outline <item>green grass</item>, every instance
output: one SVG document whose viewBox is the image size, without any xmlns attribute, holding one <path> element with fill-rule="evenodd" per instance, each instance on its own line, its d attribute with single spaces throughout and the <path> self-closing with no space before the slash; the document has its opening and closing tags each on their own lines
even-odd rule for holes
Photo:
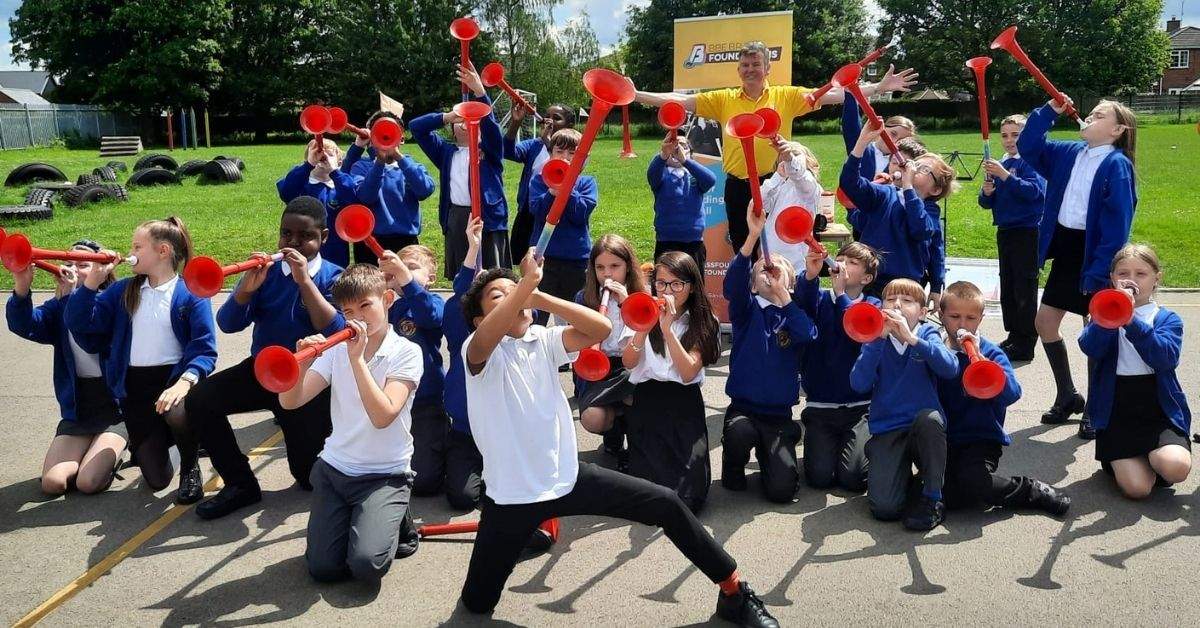
<svg viewBox="0 0 1200 628">
<path fill-rule="evenodd" d="M 201 187 L 191 178 L 180 186 L 132 189 L 129 203 L 108 202 L 77 208 L 56 205 L 53 221 L 3 223 L 5 230 L 25 232 L 37 246 L 61 249 L 80 237 L 91 237 L 116 250 L 126 250 L 132 230 L 141 221 L 178 213 L 189 227 L 197 252 L 228 262 L 243 260 L 250 251 L 273 249 L 281 205 L 274 184 L 301 157 L 300 145 L 224 146 L 220 148 L 172 152 L 177 161 L 210 158 L 219 154 L 239 156 L 247 163 L 242 184 Z M 1200 286 L 1200 215 L 1193 199 L 1200 165 L 1200 141 L 1192 125 L 1160 125 L 1140 129 L 1138 164 L 1140 201 L 1132 239 L 1152 244 L 1163 258 L 1167 286 Z M 659 142 L 649 139 L 635 140 L 636 160 L 618 160 L 619 139 L 598 139 L 587 170 L 598 177 L 601 202 L 593 218 L 593 236 L 614 231 L 633 241 L 640 257 L 647 260 L 653 251 L 652 198 L 645 180 L 645 169 Z M 948 212 L 948 255 L 958 257 L 995 257 L 995 242 L 989 214 L 974 202 L 982 179 L 971 181 L 963 181 L 961 190 L 951 197 Z M 107 162 L 93 150 L 46 149 L 0 151 L 0 176 L 21 163 L 40 160 L 57 166 L 73 178 Z M 839 135 L 798 136 L 815 151 L 823 166 L 820 178 L 827 189 L 834 189 L 845 151 Z M 981 146 L 977 133 L 934 133 L 924 136 L 931 149 L 943 153 L 955 150 L 978 152 Z M 423 202 L 423 242 L 440 254 L 444 242 L 437 224 L 435 199 Z M 19 204 L 24 200 L 25 188 L 0 189 L 0 204 Z M 509 199 L 514 201 L 520 168 L 514 163 L 505 171 Z M 408 145 L 404 151 L 429 165 L 416 146 Z M 0 287 L 11 288 L 11 275 L 0 272 Z M 39 272 L 37 287 L 52 287 L 48 278 Z M 972 169 L 979 157 L 966 158 Z M 993 141 L 993 150 L 1000 151 L 998 139 Z"/>
</svg>

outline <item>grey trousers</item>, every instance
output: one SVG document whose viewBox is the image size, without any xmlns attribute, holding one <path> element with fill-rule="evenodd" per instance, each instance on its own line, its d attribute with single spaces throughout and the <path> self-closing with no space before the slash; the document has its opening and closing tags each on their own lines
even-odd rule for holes
<svg viewBox="0 0 1200 628">
<path fill-rule="evenodd" d="M 810 487 L 824 489 L 839 487 L 849 491 L 861 492 L 867 488 L 868 465 L 865 455 L 865 446 L 870 437 L 866 416 L 869 406 L 863 405 L 837 408 L 807 407 L 802 411 L 801 420 L 804 425 L 804 450 L 803 464 L 806 482 Z"/>
<path fill-rule="evenodd" d="M 306 560 L 310 574 L 316 581 L 331 582 L 353 578 L 359 580 L 379 580 L 389 569 L 396 552 L 401 534 L 414 535 L 408 510 L 412 483 L 412 474 L 348 476 L 318 458 L 310 475 L 313 491 L 307 537 Z"/>
<path fill-rule="evenodd" d="M 947 446 L 944 417 L 936 410 L 921 410 L 910 428 L 872 435 L 866 445 L 866 454 L 869 464 L 867 495 L 872 515 L 881 520 L 898 520 L 902 515 L 913 479 L 912 466 L 916 464 L 924 493 L 941 492 L 944 483 L 947 455 Z"/>
</svg>

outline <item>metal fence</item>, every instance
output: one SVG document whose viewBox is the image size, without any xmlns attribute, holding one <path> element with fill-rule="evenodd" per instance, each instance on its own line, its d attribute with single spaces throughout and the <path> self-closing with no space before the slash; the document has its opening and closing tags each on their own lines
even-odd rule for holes
<svg viewBox="0 0 1200 628">
<path fill-rule="evenodd" d="M 29 105 L 5 103 L 0 105 L 0 149 L 8 149 L 50 145 L 56 140 L 73 135 L 82 138 L 99 138 L 106 135 L 137 135 L 139 131 L 138 121 L 133 117 L 108 111 L 99 107 L 87 105 Z"/>
<path fill-rule="evenodd" d="M 1184 112 L 1193 112 L 1200 111 L 1200 92 L 1185 92 L 1174 94 L 1136 95 L 1122 100 L 1138 114 L 1174 114 L 1178 118 L 1182 118 Z"/>
</svg>

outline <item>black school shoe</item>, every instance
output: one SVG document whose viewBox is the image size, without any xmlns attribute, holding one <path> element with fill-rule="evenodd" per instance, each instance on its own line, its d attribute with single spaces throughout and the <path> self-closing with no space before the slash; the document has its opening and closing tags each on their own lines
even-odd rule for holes
<svg viewBox="0 0 1200 628">
<path fill-rule="evenodd" d="M 1046 424 L 1059 424 L 1066 423 L 1072 415 L 1085 412 L 1086 404 L 1084 398 L 1076 392 L 1072 398 L 1061 404 L 1056 400 L 1055 404 L 1046 412 L 1041 416 L 1041 423 Z"/>
<path fill-rule="evenodd" d="M 401 559 L 409 557 L 416 553 L 419 547 L 420 537 L 418 532 L 412 521 L 411 512 L 406 512 L 405 516 L 401 523 L 398 533 L 398 543 L 395 555 L 395 559 Z"/>
<path fill-rule="evenodd" d="M 204 497 L 203 486 L 203 479 L 198 464 L 185 471 L 181 471 L 179 481 L 179 487 L 176 496 L 176 503 L 183 505 L 194 504 Z"/>
<path fill-rule="evenodd" d="M 251 484 L 235 484 L 225 486 L 213 497 L 196 506 L 196 514 L 202 519 L 211 520 L 223 517 L 241 508 L 255 504 L 262 500 L 261 489 L 255 481 Z"/>
<path fill-rule="evenodd" d="M 1033 345 L 1021 345 L 1010 340 L 1007 340 L 999 344 L 999 348 L 1004 351 L 1011 362 L 1029 362 L 1033 360 L 1035 356 L 1035 350 Z"/>
<path fill-rule="evenodd" d="M 1030 506 L 1048 513 L 1056 517 L 1061 517 L 1065 515 L 1071 504 L 1071 498 L 1063 492 L 1041 481 L 1033 480 L 1030 486 Z"/>
<path fill-rule="evenodd" d="M 1085 413 L 1081 419 L 1078 430 L 1078 438 L 1085 440 L 1094 440 L 1096 437 L 1096 432 L 1092 424 L 1090 417 Z"/>
<path fill-rule="evenodd" d="M 945 518 L 945 506 L 943 501 L 934 499 L 922 494 L 910 505 L 903 519 L 903 525 L 908 529 L 916 531 L 929 531 L 941 524 Z"/>
<path fill-rule="evenodd" d="M 739 582 L 739 592 L 730 596 L 718 591 L 716 614 L 723 619 L 740 626 L 766 628 L 778 628 L 780 623 L 769 613 L 764 604 L 746 582 Z"/>
<path fill-rule="evenodd" d="M 733 491 L 745 491 L 748 485 L 744 467 L 734 467 L 723 464 L 721 481 L 724 488 Z"/>
</svg>

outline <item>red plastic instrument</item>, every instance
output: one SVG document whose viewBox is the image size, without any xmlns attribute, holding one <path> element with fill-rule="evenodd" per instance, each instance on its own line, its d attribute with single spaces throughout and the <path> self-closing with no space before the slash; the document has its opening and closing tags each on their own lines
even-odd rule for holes
<svg viewBox="0 0 1200 628">
<path fill-rule="evenodd" d="M 758 108 L 754 113 L 763 119 L 764 123 L 762 127 L 756 135 L 761 138 L 769 140 L 773 140 L 779 132 L 782 122 L 781 117 L 775 109 L 768 107 Z"/>
<path fill-rule="evenodd" d="M 601 380 L 608 376 L 610 369 L 610 363 L 607 355 L 600 350 L 600 342 L 580 351 L 579 355 L 573 365 L 574 370 L 581 379 L 592 382 Z M 607 288 L 602 290 L 601 300 L 599 308 L 601 315 L 607 316 L 609 306 L 610 292 Z"/>
<path fill-rule="evenodd" d="M 391 118 L 381 117 L 372 125 L 369 134 L 370 139 L 372 144 L 377 148 L 386 150 L 391 149 L 403 143 L 403 129 L 400 124 Z"/>
<path fill-rule="evenodd" d="M 201 298 L 209 298 L 218 293 L 223 285 L 225 277 L 264 266 L 271 262 L 277 262 L 283 259 L 283 253 L 279 252 L 269 256 L 258 255 L 242 262 L 223 266 L 214 258 L 206 256 L 193 257 L 185 267 L 182 276 L 184 281 L 190 292 Z"/>
<path fill-rule="evenodd" d="M 814 108 L 819 100 L 835 86 L 831 80 L 816 90 L 805 95 L 805 99 L 810 108 Z M 869 53 L 856 63 L 863 69 L 878 60 L 892 45 L 888 44 Z"/>
<path fill-rule="evenodd" d="M 980 353 L 974 341 L 968 337 L 960 338 L 960 344 L 968 357 L 970 364 L 964 372 L 962 380 L 964 388 L 968 395 L 978 399 L 992 399 L 1003 391 L 1007 377 L 1003 367 L 996 363 L 983 357 Z"/>
<path fill-rule="evenodd" d="M 492 87 L 499 86 L 509 97 L 513 103 L 526 109 L 535 119 L 540 121 L 541 117 L 533 106 L 517 93 L 505 79 L 505 68 L 498 62 L 493 62 L 486 65 L 480 74 L 481 82 L 487 87 Z"/>
<path fill-rule="evenodd" d="M 686 122 L 687 112 L 683 105 L 674 101 L 669 101 L 659 108 L 657 116 L 660 125 L 669 130 L 668 140 L 672 142 L 676 141 L 678 129 Z"/>
<path fill-rule="evenodd" d="M 327 128 L 327 132 L 334 134 L 340 133 L 344 130 L 348 130 L 363 139 L 367 139 L 370 135 L 369 131 L 348 123 L 348 116 L 343 108 L 337 107 L 329 107 L 330 119 L 330 123 Z"/>
<path fill-rule="evenodd" d="M 853 96 L 866 116 L 868 124 L 878 128 L 882 131 L 880 136 L 890 153 L 899 165 L 903 166 L 907 161 L 899 151 L 892 137 L 886 132 L 882 118 L 876 113 L 869 101 L 862 92 L 859 84 L 862 68 L 857 64 L 848 64 L 839 69 L 834 75 L 832 79 L 834 86 L 840 87 L 850 92 Z"/>
<path fill-rule="evenodd" d="M 625 325 L 638 332 L 648 332 L 658 323 L 660 310 L 665 303 L 664 297 L 656 297 L 643 292 L 636 292 L 629 295 L 621 305 L 622 319 Z"/>
<path fill-rule="evenodd" d="M 479 165 L 480 157 L 479 146 L 480 132 L 479 125 L 481 119 L 491 114 L 492 108 L 486 103 L 475 101 L 467 101 L 454 106 L 453 111 L 460 117 L 464 119 L 468 135 L 469 167 L 469 176 L 471 203 L 471 217 L 476 218 L 481 216 L 480 177 Z"/>
<path fill-rule="evenodd" d="M 1035 80 L 1059 106 L 1065 107 L 1064 111 L 1078 123 L 1081 129 L 1085 126 L 1075 106 L 1067 104 L 1065 95 L 1057 89 L 1020 46 L 1016 39 L 1018 28 L 1014 25 L 1003 31 L 990 45 L 990 49 L 1002 49 L 1008 52 L 1032 75 Z"/>
<path fill-rule="evenodd" d="M 257 381 L 267 390 L 274 393 L 282 393 L 292 389 L 299 381 L 301 374 L 299 368 L 301 362 L 317 357 L 330 348 L 354 337 L 356 333 L 352 327 L 346 327 L 332 335 L 318 345 L 308 347 L 294 353 L 285 347 L 274 345 L 262 349 L 255 358 L 254 370 Z"/>
<path fill-rule="evenodd" d="M 1089 315 L 1092 320 L 1102 327 L 1109 329 L 1116 329 L 1124 326 L 1131 322 L 1134 314 L 1133 301 L 1125 290 L 1110 288 L 1101 290 L 1094 294 L 1089 303 Z"/>
<path fill-rule="evenodd" d="M 304 131 L 313 135 L 316 141 L 317 146 L 321 147 L 323 143 L 323 135 L 330 126 L 332 119 L 329 109 L 321 105 L 309 105 L 302 110 L 300 116 L 300 123 L 301 127 Z"/>
<path fill-rule="evenodd" d="M 103 264 L 118 263 L 123 259 L 120 255 L 113 253 L 100 253 L 87 251 L 69 250 L 53 250 L 33 247 L 26 235 L 15 233 L 6 237 L 0 245 L 0 260 L 5 268 L 12 272 L 22 271 L 38 260 L 79 261 L 99 262 Z M 135 264 L 137 258 L 132 258 Z"/>
<path fill-rule="evenodd" d="M 843 314 L 843 328 L 847 335 L 853 340 L 860 343 L 872 342 L 882 336 L 884 328 L 884 317 L 881 309 L 876 305 L 863 301 L 853 305 Z"/>
<path fill-rule="evenodd" d="M 464 73 L 470 69 L 470 41 L 477 37 L 480 31 L 478 24 L 471 17 L 461 17 L 452 21 L 450 28 L 451 36 L 460 41 L 460 65 Z M 462 100 L 467 100 L 468 87 L 463 82 L 462 87 Z"/>
<path fill-rule="evenodd" d="M 378 257 L 383 257 L 384 249 L 372 235 L 375 224 L 374 214 L 365 205 L 354 204 L 341 209 L 335 221 L 335 231 L 344 241 L 353 243 L 362 242 Z"/>
<path fill-rule="evenodd" d="M 470 521 L 466 522 L 459 522 L 436 524 L 428 524 L 420 526 L 417 531 L 421 538 L 437 536 L 472 533 L 477 532 L 479 527 L 479 521 Z M 560 526 L 558 518 L 552 518 L 541 523 L 538 528 L 548 535 L 552 543 L 556 543 L 560 535 Z"/>
<path fill-rule="evenodd" d="M 813 236 L 814 218 L 807 208 L 799 206 L 789 206 L 781 211 L 775 223 L 776 233 L 780 240 L 790 244 L 806 243 L 811 250 L 821 253 L 825 257 L 824 262 L 831 270 L 836 272 L 839 268 L 839 264 Z"/>
<path fill-rule="evenodd" d="M 622 106 L 622 128 L 623 146 L 618 158 L 626 159 L 636 158 L 637 156 L 632 147 L 630 133 L 629 108 L 627 104 Z"/>
<path fill-rule="evenodd" d="M 991 159 L 989 138 L 990 132 L 990 122 L 988 112 L 986 81 L 985 75 L 987 67 L 992 63 L 992 58 L 985 56 L 979 56 L 968 60 L 965 65 L 974 72 L 977 89 L 977 97 L 979 105 L 981 130 L 983 144 L 984 160 Z"/>
<path fill-rule="evenodd" d="M 754 141 L 765 125 L 763 118 L 756 113 L 744 113 L 732 117 L 726 124 L 725 132 L 740 140 L 745 158 L 754 211 L 756 216 L 761 216 L 763 212 L 763 207 L 754 146 Z M 765 267 L 773 267 L 766 239 L 760 239 Z M 734 211 L 740 211 L 740 208 L 733 208 Z"/>
</svg>

